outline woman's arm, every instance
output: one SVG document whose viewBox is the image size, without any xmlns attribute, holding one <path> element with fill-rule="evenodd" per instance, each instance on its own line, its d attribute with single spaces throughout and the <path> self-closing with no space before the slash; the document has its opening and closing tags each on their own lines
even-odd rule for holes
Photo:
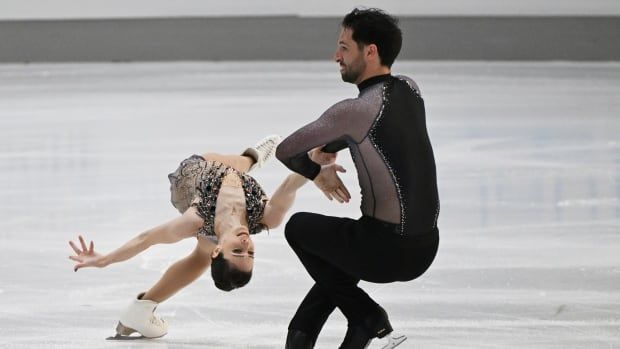
<svg viewBox="0 0 620 349">
<path fill-rule="evenodd" d="M 105 267 L 111 264 L 127 260 L 154 245 L 164 243 L 168 244 L 177 242 L 183 239 L 195 236 L 197 232 L 203 224 L 203 219 L 198 216 L 194 207 L 190 207 L 183 215 L 161 225 L 146 231 L 138 235 L 117 249 L 105 255 L 97 253 L 94 249 L 94 244 L 91 240 L 89 248 L 87 247 L 83 237 L 79 236 L 81 248 L 80 250 L 72 240 L 69 243 L 76 255 L 68 257 L 77 262 L 74 267 L 74 271 L 84 267 Z"/>
<path fill-rule="evenodd" d="M 267 225 L 270 229 L 279 226 L 282 222 L 285 215 L 292 206 L 295 200 L 297 190 L 303 186 L 308 180 L 301 175 L 294 173 L 286 177 L 266 205 L 264 214 L 261 223 Z"/>
<path fill-rule="evenodd" d="M 286 214 L 293 204 L 295 199 L 297 190 L 309 181 L 307 178 L 297 173 L 293 173 L 286 177 L 285 179 L 273 195 L 271 199 L 266 206 L 264 215 L 261 222 L 271 228 L 275 228 L 281 224 Z M 322 152 L 318 147 L 309 151 L 309 156 L 312 161 L 321 165 L 327 165 L 334 164 L 338 154 Z"/>
</svg>

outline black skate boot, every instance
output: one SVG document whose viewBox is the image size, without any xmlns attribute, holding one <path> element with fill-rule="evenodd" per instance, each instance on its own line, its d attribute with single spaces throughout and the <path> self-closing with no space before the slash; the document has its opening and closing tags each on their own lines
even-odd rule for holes
<svg viewBox="0 0 620 349">
<path fill-rule="evenodd" d="M 389 349 L 394 348 L 406 340 L 406 336 L 393 334 L 393 330 L 388 318 L 387 314 L 383 308 L 379 308 L 379 313 L 374 316 L 369 316 L 364 319 L 360 325 L 349 326 L 344 339 L 339 349 L 363 349 L 368 347 L 371 341 L 375 338 L 386 338 L 387 342 L 382 347 L 382 349 Z"/>
</svg>

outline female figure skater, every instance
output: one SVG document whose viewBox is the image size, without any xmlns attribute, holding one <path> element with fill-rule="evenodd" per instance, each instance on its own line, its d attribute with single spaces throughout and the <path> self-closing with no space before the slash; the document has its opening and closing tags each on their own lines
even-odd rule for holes
<svg viewBox="0 0 620 349">
<path fill-rule="evenodd" d="M 297 190 L 306 183 L 305 177 L 297 174 L 288 175 L 269 200 L 255 179 L 245 173 L 260 167 L 274 155 L 276 147 L 280 140 L 279 136 L 269 136 L 247 150 L 241 155 L 223 155 L 212 153 L 192 156 L 182 161 L 178 169 L 169 175 L 172 204 L 183 214 L 177 218 L 141 233 L 117 249 L 107 254 L 96 253 L 92 240 L 88 247 L 83 237 L 79 236 L 80 247 L 72 241 L 68 243 L 76 254 L 68 258 L 76 262 L 74 270 L 86 267 L 105 267 L 111 264 L 127 260 L 155 244 L 174 243 L 186 238 L 197 237 L 197 246 L 191 254 L 170 266 L 158 282 L 149 290 L 140 294 L 122 314 L 116 329 L 117 335 L 110 339 L 125 339 L 135 331 L 147 338 L 157 338 L 167 334 L 168 324 L 154 312 L 158 305 L 195 280 L 210 266 L 213 280 L 217 288 L 227 291 L 243 286 L 249 282 L 253 270 L 254 246 L 251 236 L 266 228 L 274 228 L 280 225 L 286 213 L 292 206 Z M 312 158 L 318 163 L 328 164 L 335 161 L 335 155 L 323 153 L 316 149 L 311 152 Z"/>
</svg>

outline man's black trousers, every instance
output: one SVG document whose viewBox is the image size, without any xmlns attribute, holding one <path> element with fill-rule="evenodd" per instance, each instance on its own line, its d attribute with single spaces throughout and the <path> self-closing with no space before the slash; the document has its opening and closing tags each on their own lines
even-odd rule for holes
<svg viewBox="0 0 620 349">
<path fill-rule="evenodd" d="M 423 274 L 432 263 L 437 252 L 439 239 L 437 230 L 421 235 L 405 235 L 399 234 L 397 225 L 384 222 L 365 216 L 357 220 L 303 212 L 294 214 L 286 224 L 285 235 L 288 242 L 310 275 L 314 279 L 315 283 L 300 305 L 289 326 L 289 330 L 299 330 L 316 339 L 323 325 L 333 310 L 338 307 L 347 318 L 349 326 L 359 325 L 366 317 L 379 316 L 379 306 L 357 284 L 361 280 L 377 283 L 386 283 L 412 280 Z"/>
</svg>

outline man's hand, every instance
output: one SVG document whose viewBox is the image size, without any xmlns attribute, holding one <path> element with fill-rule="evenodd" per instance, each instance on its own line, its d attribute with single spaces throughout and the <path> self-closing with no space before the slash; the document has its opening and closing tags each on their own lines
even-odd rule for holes
<svg viewBox="0 0 620 349">
<path fill-rule="evenodd" d="M 327 165 L 334 164 L 336 160 L 337 156 L 337 153 L 328 153 L 321 151 L 322 146 L 321 146 L 311 150 L 308 154 L 309 154 L 311 160 L 316 163 L 320 165 Z"/>
<path fill-rule="evenodd" d="M 322 166 L 321 170 L 314 180 L 315 185 L 326 195 L 329 200 L 333 200 L 334 198 L 341 203 L 346 202 L 348 203 L 351 197 L 349 192 L 339 177 L 337 172 L 346 172 L 346 170 L 340 165 L 334 163 L 332 164 Z"/>
<path fill-rule="evenodd" d="M 68 242 L 76 255 L 74 256 L 69 256 L 70 259 L 77 262 L 74 267 L 74 271 L 84 267 L 104 267 L 103 262 L 103 256 L 94 251 L 94 243 L 92 240 L 89 247 L 87 247 L 83 237 L 80 234 L 79 239 L 81 245 L 81 249 L 77 247 L 73 241 Z"/>
</svg>

